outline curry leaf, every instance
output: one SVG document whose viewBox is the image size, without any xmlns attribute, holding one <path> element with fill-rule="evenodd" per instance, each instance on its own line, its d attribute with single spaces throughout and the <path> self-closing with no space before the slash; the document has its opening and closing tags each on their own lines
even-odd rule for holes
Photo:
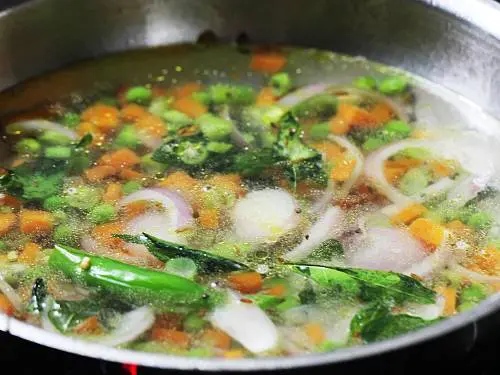
<svg viewBox="0 0 500 375">
<path fill-rule="evenodd" d="M 416 330 L 426 327 L 441 320 L 441 318 L 433 320 L 425 320 L 421 318 L 403 314 L 399 315 L 385 315 L 377 318 L 370 321 L 362 328 L 361 333 L 362 338 L 367 342 L 371 342 L 383 340 L 404 334 Z"/>
<path fill-rule="evenodd" d="M 381 303 L 376 302 L 364 308 L 357 313 L 356 314 L 351 321 L 350 330 L 352 335 L 356 335 L 360 333 L 365 327 L 375 320 L 376 320 L 390 314 L 390 309 L 388 305 Z"/>
</svg>

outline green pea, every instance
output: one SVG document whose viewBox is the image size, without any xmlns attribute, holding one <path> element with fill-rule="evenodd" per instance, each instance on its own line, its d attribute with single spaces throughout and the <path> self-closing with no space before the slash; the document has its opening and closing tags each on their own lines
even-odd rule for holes
<svg viewBox="0 0 500 375">
<path fill-rule="evenodd" d="M 58 146 L 63 146 L 68 145 L 72 142 L 70 138 L 67 137 L 67 136 L 56 131 L 44 131 L 39 138 L 40 141 L 47 144 Z"/>
<path fill-rule="evenodd" d="M 96 188 L 88 186 L 78 186 L 80 187 L 71 188 L 67 190 L 66 198 L 69 206 L 79 209 L 84 210 L 89 210 L 98 204 L 101 199 L 101 191 Z"/>
<path fill-rule="evenodd" d="M 385 125 L 383 129 L 391 136 L 395 137 L 399 139 L 408 137 L 411 133 L 412 132 L 412 128 L 405 122 L 400 120 L 391 120 Z"/>
<path fill-rule="evenodd" d="M 221 140 L 230 135 L 233 129 L 233 125 L 232 122 L 218 117 L 211 114 L 205 114 L 196 119 L 200 127 L 201 131 L 206 138 L 210 140 Z"/>
<path fill-rule="evenodd" d="M 353 85 L 357 88 L 364 90 L 373 90 L 376 88 L 377 84 L 376 79 L 370 76 L 359 76 L 361 77 L 357 77 L 353 82 Z"/>
<path fill-rule="evenodd" d="M 7 248 L 8 247 L 6 242 L 2 240 L 0 240 L 0 251 L 5 251 Z"/>
<path fill-rule="evenodd" d="M 146 172 L 152 174 L 163 173 L 167 168 L 168 167 L 164 164 L 156 162 L 152 157 L 152 153 L 151 153 L 144 155 L 141 159 L 141 168 Z"/>
<path fill-rule="evenodd" d="M 224 104 L 228 104 L 249 105 L 255 101 L 255 93 L 252 87 L 243 85 L 233 85 L 218 84 L 208 87 L 208 93 L 210 97 L 210 102 L 217 105 Z"/>
<path fill-rule="evenodd" d="M 151 89 L 148 88 L 143 86 L 134 86 L 127 90 L 126 94 L 125 95 L 125 99 L 129 102 L 131 102 L 141 104 L 145 104 L 149 102 L 152 98 L 152 93 Z"/>
<path fill-rule="evenodd" d="M 386 95 L 395 95 L 400 94 L 404 92 L 408 89 L 409 83 L 407 78 L 403 76 L 392 76 L 384 79 L 380 82 L 378 86 L 378 90 L 382 93 Z"/>
<path fill-rule="evenodd" d="M 204 328 L 207 323 L 206 320 L 203 319 L 196 314 L 189 314 L 183 322 L 183 327 L 187 332 L 191 332 L 195 333 L 200 331 Z"/>
<path fill-rule="evenodd" d="M 122 186 L 123 193 L 127 195 L 139 190 L 143 187 L 142 186 L 139 182 L 135 181 L 129 181 Z"/>
<path fill-rule="evenodd" d="M 89 221 L 95 224 L 102 224 L 113 220 L 116 218 L 117 214 L 116 210 L 113 205 L 107 204 L 101 204 L 96 206 L 89 212 L 88 217 Z"/>
<path fill-rule="evenodd" d="M 69 166 L 72 173 L 77 174 L 81 173 L 91 165 L 91 161 L 88 155 L 83 153 L 78 153 L 72 157 L 71 158 L 69 162 Z"/>
<path fill-rule="evenodd" d="M 325 123 L 321 123 L 313 125 L 310 127 L 308 135 L 313 140 L 322 140 L 326 139 L 330 132 L 329 124 L 330 123 L 326 122 Z"/>
<path fill-rule="evenodd" d="M 182 112 L 175 110 L 167 110 L 162 114 L 162 118 L 166 121 L 170 128 L 170 124 L 175 125 L 176 127 L 188 125 L 192 123 L 193 123 L 193 118 L 192 120 L 189 116 Z"/>
<path fill-rule="evenodd" d="M 69 159 L 71 156 L 72 151 L 70 147 L 62 146 L 50 146 L 52 147 L 47 147 L 44 152 L 45 157 L 46 157 L 50 159 Z"/>
<path fill-rule="evenodd" d="M 117 136 L 114 142 L 116 146 L 125 148 L 136 149 L 140 145 L 140 141 L 138 137 L 137 131 L 135 127 L 131 125 L 128 125 L 123 127 Z"/>
<path fill-rule="evenodd" d="M 387 143 L 384 139 L 377 137 L 368 137 L 364 142 L 362 145 L 362 149 L 365 151 L 370 152 L 375 150 L 383 146 Z"/>
<path fill-rule="evenodd" d="M 40 153 L 41 149 L 41 145 L 37 140 L 30 138 L 25 138 L 16 143 L 15 148 L 16 151 L 21 154 L 27 154 L 32 156 L 36 156 Z"/>
<path fill-rule="evenodd" d="M 66 112 L 63 116 L 62 123 L 63 121 L 64 125 L 70 128 L 74 128 L 78 126 L 80 122 L 80 115 L 74 112 Z"/>
<path fill-rule="evenodd" d="M 157 116 L 162 117 L 165 111 L 167 111 L 169 107 L 173 100 L 172 98 L 168 97 L 158 97 L 154 99 L 153 99 L 148 109 L 149 112 Z"/>
<path fill-rule="evenodd" d="M 429 184 L 430 180 L 429 172 L 421 168 L 412 168 L 400 179 L 399 187 L 404 194 L 410 196 L 414 195 L 422 191 Z"/>
<path fill-rule="evenodd" d="M 53 235 L 54 241 L 55 243 L 67 245 L 74 246 L 78 245 L 81 232 L 76 224 L 61 224 L 55 228 Z"/>
<path fill-rule="evenodd" d="M 179 156 L 182 162 L 189 165 L 195 165 L 203 163 L 207 159 L 208 155 L 208 151 L 206 147 L 202 143 L 196 142 L 198 143 L 186 141 L 181 143 L 178 148 Z"/>
<path fill-rule="evenodd" d="M 466 222 L 466 223 L 474 228 L 479 230 L 483 229 L 487 229 L 491 226 L 493 221 L 491 217 L 488 213 L 484 212 L 476 212 L 471 215 Z"/>
<path fill-rule="evenodd" d="M 276 96 L 282 96 L 289 92 L 292 87 L 292 83 L 291 78 L 290 78 L 288 73 L 284 72 L 274 74 L 271 78 L 269 83 L 273 90 L 273 94 Z"/>
</svg>

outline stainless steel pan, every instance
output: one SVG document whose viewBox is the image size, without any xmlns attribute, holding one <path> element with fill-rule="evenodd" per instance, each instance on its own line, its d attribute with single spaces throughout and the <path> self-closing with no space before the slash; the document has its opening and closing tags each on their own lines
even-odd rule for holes
<svg viewBox="0 0 500 375">
<path fill-rule="evenodd" d="M 295 0 L 91 0 L 39 0 L 0 14 L 0 92 L 26 79 L 58 68 L 73 62 L 131 49 L 197 41 L 199 37 L 217 36 L 220 40 L 231 42 L 246 39 L 256 43 L 268 43 L 320 48 L 366 57 L 379 62 L 400 67 L 444 86 L 469 99 L 494 116 L 500 117 L 500 6 L 487 0 Z M 236 361 L 185 358 L 112 349 L 60 336 L 0 315 L 0 330 L 40 344 L 86 356 L 161 368 L 203 370 L 233 370 L 238 371 L 292 369 L 346 362 L 417 345 L 448 337 L 447 344 L 471 345 L 484 332 L 500 328 L 500 296 L 496 295 L 484 302 L 477 308 L 420 331 L 390 340 L 361 347 L 343 349 L 330 353 L 287 358 L 251 359 Z M 86 88 L 99 71 L 90 69 L 83 75 L 70 75 L 54 86 L 43 80 L 36 81 L 28 91 L 12 90 L 0 96 L 0 115 L 44 99 L 52 99 L 69 90 Z M 130 64 L 110 71 L 111 81 L 127 80 L 133 67 L 135 75 L 147 67 Z"/>
</svg>

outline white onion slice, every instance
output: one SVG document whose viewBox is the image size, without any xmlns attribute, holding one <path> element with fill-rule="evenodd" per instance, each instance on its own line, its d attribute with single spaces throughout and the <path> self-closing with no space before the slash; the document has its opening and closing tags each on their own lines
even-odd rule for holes
<svg viewBox="0 0 500 375">
<path fill-rule="evenodd" d="M 18 294 L 5 280 L 1 274 L 0 275 L 0 291 L 10 302 L 17 311 L 22 311 L 23 309 L 23 305 L 21 297 Z"/>
<path fill-rule="evenodd" d="M 486 283 L 500 283 L 500 276 L 496 276 L 488 275 L 476 272 L 468 269 L 455 263 L 450 268 L 456 272 L 469 279 L 473 280 L 477 282 Z"/>
<path fill-rule="evenodd" d="M 123 315 L 117 325 L 111 333 L 101 336 L 90 337 L 89 340 L 108 346 L 119 346 L 135 340 L 151 328 L 155 320 L 155 315 L 152 309 L 147 306 L 142 306 Z"/>
<path fill-rule="evenodd" d="M 480 192 L 486 188 L 488 182 L 492 177 L 488 175 L 478 176 L 471 175 L 473 176 L 467 176 L 461 179 L 455 186 L 455 187 L 448 192 L 447 199 L 451 201 L 458 207 L 462 207 L 469 201 L 475 198 L 478 194 Z"/>
<path fill-rule="evenodd" d="M 42 119 L 37 119 L 33 120 L 27 120 L 13 123 L 8 125 L 8 132 L 25 131 L 52 131 L 57 132 L 67 137 L 73 141 L 76 141 L 78 138 L 78 134 L 72 130 L 69 129 L 55 122 L 50 121 Z"/>
<path fill-rule="evenodd" d="M 423 278 L 429 278 L 435 273 L 443 268 L 448 264 L 452 257 L 452 250 L 449 244 L 449 232 L 445 230 L 445 237 L 442 243 L 437 248 L 434 252 L 426 257 L 419 263 L 413 265 L 404 271 L 403 273 L 409 275 L 416 275 Z"/>
<path fill-rule="evenodd" d="M 253 353 L 261 353 L 274 348 L 278 342 L 278 330 L 267 314 L 255 304 L 241 302 L 238 295 L 231 293 L 229 297 L 229 301 L 224 305 L 217 307 L 210 315 L 209 319 L 212 324 L 223 331 L 237 341 L 247 349 Z"/>
<path fill-rule="evenodd" d="M 232 215 L 234 226 L 234 232 L 239 239 L 250 242 L 269 241 L 277 240 L 280 236 L 297 226 L 300 221 L 300 217 L 297 211 L 298 205 L 294 198 L 286 191 L 282 189 L 273 189 L 267 188 L 248 193 L 245 197 L 237 201 L 232 211 Z"/>
<path fill-rule="evenodd" d="M 355 267 L 388 271 L 401 272 L 407 269 L 413 265 L 422 261 L 426 258 L 426 253 L 420 242 L 415 239 L 405 230 L 398 228 L 370 228 L 362 235 L 358 236 L 351 241 L 347 245 L 346 257 L 348 264 Z"/>
<path fill-rule="evenodd" d="M 288 261 L 297 261 L 306 257 L 317 247 L 324 241 L 331 238 L 336 238 L 341 235 L 345 227 L 344 220 L 344 212 L 338 207 L 331 207 L 312 226 L 301 243 L 291 251 L 284 255 L 284 259 Z"/>
<path fill-rule="evenodd" d="M 419 317 L 425 320 L 431 320 L 439 318 L 443 314 L 445 306 L 445 299 L 442 295 L 438 295 L 434 304 L 414 304 L 414 303 L 406 305 L 406 313 L 410 315 Z"/>
</svg>

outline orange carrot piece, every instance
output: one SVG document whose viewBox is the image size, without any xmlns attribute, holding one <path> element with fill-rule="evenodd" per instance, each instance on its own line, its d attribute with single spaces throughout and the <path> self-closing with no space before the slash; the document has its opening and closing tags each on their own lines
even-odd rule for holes
<svg viewBox="0 0 500 375">
<path fill-rule="evenodd" d="M 192 118 L 197 118 L 203 114 L 207 113 L 208 109 L 206 106 L 191 97 L 183 97 L 175 100 L 171 105 L 172 109 L 182 112 Z"/>
<path fill-rule="evenodd" d="M 148 113 L 144 107 L 137 104 L 131 103 L 133 104 L 128 104 L 123 107 L 120 112 L 121 118 L 126 121 L 129 121 L 134 122 L 148 115 Z"/>
<path fill-rule="evenodd" d="M 21 204 L 20 200 L 8 194 L 3 193 L 2 195 L 0 192 L 0 206 L 5 206 L 10 207 L 16 209 L 20 208 Z"/>
<path fill-rule="evenodd" d="M 386 123 L 391 120 L 394 116 L 394 114 L 392 110 L 387 104 L 381 103 L 377 103 L 369 112 L 376 122 L 381 125 Z"/>
<path fill-rule="evenodd" d="M 241 176 L 237 174 L 217 174 L 208 179 L 207 182 L 209 184 L 222 189 L 227 190 L 239 197 L 243 196 L 245 193 L 245 189 L 242 184 Z"/>
<path fill-rule="evenodd" d="M 172 96 L 176 99 L 178 99 L 187 97 L 191 97 L 193 93 L 198 92 L 202 90 L 202 85 L 196 82 L 189 82 L 179 86 L 175 87 L 170 90 L 169 94 Z"/>
<path fill-rule="evenodd" d="M 252 55 L 250 65 L 251 70 L 264 73 L 275 73 L 283 69 L 287 62 L 287 59 L 285 55 L 277 51 L 255 51 Z"/>
<path fill-rule="evenodd" d="M 400 159 L 392 160 L 386 160 L 385 164 L 390 167 L 395 167 L 406 168 L 406 170 L 420 166 L 422 164 L 422 160 L 415 159 L 409 158 L 398 158 Z"/>
<path fill-rule="evenodd" d="M 314 148 L 319 152 L 324 155 L 324 157 L 327 161 L 331 161 L 336 160 L 342 157 L 343 155 L 343 151 L 341 147 L 336 144 L 332 142 L 327 141 L 321 142 L 320 142 L 310 145 Z"/>
<path fill-rule="evenodd" d="M 216 229 L 219 225 L 220 220 L 219 215 L 219 213 L 217 209 L 207 208 L 201 208 L 198 212 L 198 221 L 203 228 L 208 229 Z"/>
<path fill-rule="evenodd" d="M 164 136 L 167 131 L 167 127 L 163 120 L 157 116 L 149 114 L 138 119 L 135 124 L 136 128 L 150 136 L 160 138 Z"/>
<path fill-rule="evenodd" d="M 347 159 L 340 159 L 332 169 L 330 174 L 330 178 L 338 182 L 343 182 L 349 179 L 356 165 L 356 159 L 345 160 Z"/>
<path fill-rule="evenodd" d="M 148 202 L 146 201 L 135 201 L 128 204 L 123 207 L 124 213 L 127 219 L 131 219 L 142 214 L 146 211 L 148 206 Z"/>
<path fill-rule="evenodd" d="M 15 226 L 17 219 L 16 215 L 13 213 L 0 213 L 0 236 L 4 235 L 7 233 Z"/>
<path fill-rule="evenodd" d="M 95 125 L 98 130 L 103 133 L 108 133 L 116 129 L 119 125 L 119 111 L 116 107 L 100 104 L 95 104 L 84 111 L 81 115 L 82 121 L 87 121 Z"/>
<path fill-rule="evenodd" d="M 135 152 L 129 149 L 125 148 L 124 149 L 120 149 L 116 151 L 103 155 L 100 160 L 100 164 L 110 166 L 118 169 L 121 168 L 126 168 L 131 167 L 140 163 L 140 159 Z"/>
<path fill-rule="evenodd" d="M 117 172 L 117 168 L 107 165 L 101 165 L 85 170 L 85 172 L 84 173 L 88 181 L 93 182 L 100 182 L 109 177 L 114 176 Z"/>
<path fill-rule="evenodd" d="M 273 93 L 273 89 L 270 87 L 265 87 L 263 88 L 262 88 L 257 96 L 256 101 L 256 105 L 259 106 L 269 106 L 274 104 L 276 100 L 276 98 Z"/>
<path fill-rule="evenodd" d="M 450 165 L 444 162 L 437 161 L 433 161 L 430 166 L 432 171 L 436 176 L 441 177 L 447 177 L 452 175 L 455 173 L 455 169 Z"/>
<path fill-rule="evenodd" d="M 178 330 L 182 330 L 183 323 L 182 325 L 183 318 L 181 314 L 174 313 L 170 312 L 166 312 L 159 315 L 157 315 L 154 325 L 154 328 L 173 329 Z"/>
<path fill-rule="evenodd" d="M 188 174 L 182 171 L 177 171 L 170 174 L 158 184 L 158 186 L 172 189 L 176 190 L 187 191 L 197 188 L 199 182 Z"/>
<path fill-rule="evenodd" d="M 53 229 L 54 223 L 53 217 L 51 213 L 45 211 L 37 210 L 22 210 L 19 215 L 20 223 L 20 229 L 22 233 L 27 234 L 41 234 L 49 232 Z"/>
<path fill-rule="evenodd" d="M 213 346 L 220 349 L 225 350 L 229 350 L 231 347 L 231 337 L 224 332 L 220 330 L 216 329 L 207 329 L 202 336 L 202 340 L 208 342 Z"/>
<path fill-rule="evenodd" d="M 343 135 L 347 134 L 350 131 L 351 125 L 348 121 L 341 116 L 337 115 L 332 117 L 329 121 L 329 126 L 330 132 L 336 135 Z"/>
<path fill-rule="evenodd" d="M 123 244 L 123 240 L 113 237 L 113 234 L 123 233 L 123 227 L 122 223 L 118 222 L 112 222 L 110 223 L 103 224 L 95 227 L 92 232 L 92 236 L 103 245 L 116 248 L 117 247 L 121 247 Z"/>
<path fill-rule="evenodd" d="M 229 350 L 223 353 L 224 358 L 229 359 L 239 359 L 244 357 L 244 351 L 240 349 L 235 349 L 233 350 Z"/>
<path fill-rule="evenodd" d="M 230 287 L 243 293 L 255 293 L 262 289 L 262 277 L 259 273 L 255 272 L 240 272 L 229 275 L 228 280 Z"/>
<path fill-rule="evenodd" d="M 401 177 L 405 174 L 407 170 L 405 168 L 399 167 L 390 167 L 386 165 L 384 167 L 384 175 L 387 181 L 394 185 L 398 182 Z"/>
<path fill-rule="evenodd" d="M 0 312 L 1 312 L 7 315 L 11 316 L 14 314 L 15 310 L 14 306 L 12 305 L 10 301 L 5 295 L 1 294 L 0 295 Z"/>
<path fill-rule="evenodd" d="M 151 333 L 151 338 L 156 341 L 160 341 L 169 343 L 184 349 L 188 348 L 190 343 L 190 336 L 185 332 L 173 329 L 160 328 L 154 327 Z"/>
<path fill-rule="evenodd" d="M 441 244 L 444 239 L 445 235 L 444 228 L 440 225 L 435 223 L 428 219 L 424 218 L 418 218 L 410 224 L 409 229 L 411 234 L 428 245 L 435 248 Z"/>
<path fill-rule="evenodd" d="M 427 210 L 423 205 L 419 204 L 413 204 L 408 206 L 403 209 L 398 213 L 391 218 L 392 223 L 397 224 L 408 224 L 419 217 L 423 215 Z"/>
<path fill-rule="evenodd" d="M 129 181 L 142 179 L 144 176 L 143 174 L 139 172 L 129 168 L 127 168 L 121 170 L 119 176 L 122 179 Z"/>
<path fill-rule="evenodd" d="M 107 186 L 105 191 L 102 197 L 103 201 L 108 203 L 111 202 L 115 202 L 119 200 L 122 196 L 123 194 L 121 184 L 117 183 L 109 183 Z"/>
<path fill-rule="evenodd" d="M 438 287 L 437 289 L 436 287 L 436 292 L 440 294 L 444 297 L 445 301 L 444 309 L 443 312 L 445 316 L 450 316 L 455 314 L 456 312 L 457 296 L 457 291 L 455 288 L 449 287 Z"/>
<path fill-rule="evenodd" d="M 318 345 L 325 341 L 326 337 L 326 335 L 322 327 L 317 323 L 309 323 L 304 326 L 304 329 L 309 339 L 313 344 Z"/>
<path fill-rule="evenodd" d="M 91 316 L 83 321 L 75 327 L 73 328 L 73 332 L 77 333 L 78 334 L 95 334 L 100 333 L 101 329 L 101 327 L 98 319 L 97 316 Z"/>
<path fill-rule="evenodd" d="M 283 297 L 285 294 L 287 290 L 286 286 L 284 284 L 280 283 L 275 285 L 270 288 L 265 290 L 265 294 L 277 297 Z"/>
<path fill-rule="evenodd" d="M 42 249 L 41 248 L 38 244 L 31 242 L 29 242 L 24 245 L 23 249 L 18 258 L 19 262 L 26 264 L 35 264 L 39 255 L 40 254 Z"/>
</svg>

